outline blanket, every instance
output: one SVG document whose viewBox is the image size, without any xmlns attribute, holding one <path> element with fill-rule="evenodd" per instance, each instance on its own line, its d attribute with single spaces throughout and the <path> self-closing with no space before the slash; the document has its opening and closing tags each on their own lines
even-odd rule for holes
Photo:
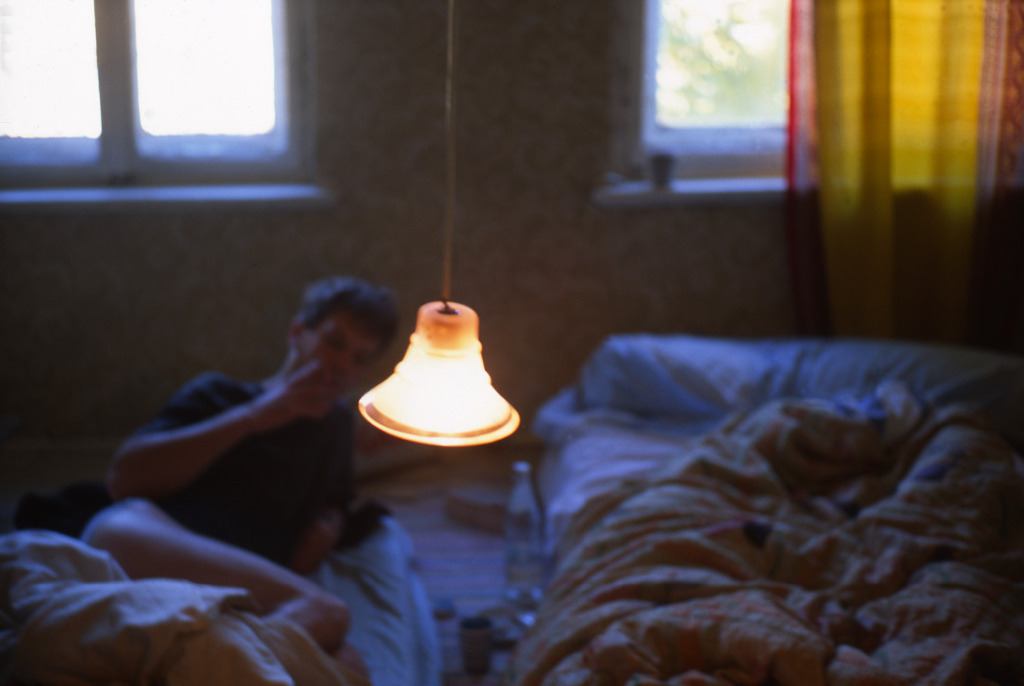
<svg viewBox="0 0 1024 686">
<path fill-rule="evenodd" d="M 330 661 L 303 630 L 289 622 L 260 617 L 254 600 L 246 590 L 199 585 L 170 579 L 130 580 L 111 557 L 63 534 L 45 531 L 23 531 L 0 538 L 0 683 L 66 686 L 153 684 L 192 686 L 242 684 L 249 686 L 321 686 L 362 684 L 366 681 Z"/>
<path fill-rule="evenodd" d="M 979 416 L 962 407 L 925 408 L 895 383 L 866 398 L 776 400 L 683 447 L 656 469 L 606 488 L 574 516 L 560 545 L 558 568 L 535 622 L 510 660 L 505 682 L 520 685 L 630 684 L 770 684 L 802 686 L 872 684 L 1024 684 L 1024 470 L 1021 459 Z"/>
</svg>

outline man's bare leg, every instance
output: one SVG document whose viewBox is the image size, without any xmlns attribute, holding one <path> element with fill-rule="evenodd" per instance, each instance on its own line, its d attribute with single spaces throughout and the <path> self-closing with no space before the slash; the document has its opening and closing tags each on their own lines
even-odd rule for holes
<svg viewBox="0 0 1024 686">
<path fill-rule="evenodd" d="M 188 530 L 151 503 L 140 498 L 119 502 L 99 515 L 90 523 L 83 537 L 86 543 L 109 552 L 131 578 L 176 578 L 202 584 L 237 587 L 248 589 L 268 615 L 286 618 L 303 627 L 326 652 L 335 657 L 350 656 L 354 651 L 343 643 L 350 621 L 348 608 L 342 601 L 308 580 L 279 565 L 250 552 Z M 357 656 L 344 661 L 361 663 Z"/>
</svg>

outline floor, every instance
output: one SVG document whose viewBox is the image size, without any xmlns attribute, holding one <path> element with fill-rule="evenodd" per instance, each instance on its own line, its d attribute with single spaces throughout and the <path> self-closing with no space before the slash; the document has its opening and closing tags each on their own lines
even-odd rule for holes
<svg viewBox="0 0 1024 686">
<path fill-rule="evenodd" d="M 444 450 L 435 460 L 364 484 L 362 494 L 386 504 L 409 533 L 415 545 L 419 571 L 434 605 L 441 641 L 445 686 L 489 686 L 496 684 L 515 637 L 520 628 L 502 601 L 503 575 L 503 540 L 500 532 L 503 504 L 509 488 L 513 462 L 522 459 L 536 461 L 537 452 L 535 448 L 493 447 L 486 448 Z M 460 619 L 482 614 L 491 618 L 496 630 L 489 673 L 481 676 L 469 676 L 463 671 L 458 638 L 458 626 Z"/>
</svg>

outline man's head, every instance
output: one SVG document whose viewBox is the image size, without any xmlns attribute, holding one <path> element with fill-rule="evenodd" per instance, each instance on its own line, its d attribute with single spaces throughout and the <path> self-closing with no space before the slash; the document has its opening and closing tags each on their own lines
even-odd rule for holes
<svg viewBox="0 0 1024 686">
<path fill-rule="evenodd" d="M 289 331 L 289 356 L 284 370 L 288 374 L 310 363 L 318 365 L 324 381 L 330 384 L 340 395 L 350 390 L 377 357 L 393 340 L 397 332 L 398 318 L 392 291 L 350 277 L 330 277 L 311 284 L 307 287 L 298 312 Z"/>
<path fill-rule="evenodd" d="M 352 277 L 333 276 L 311 283 L 306 289 L 297 316 L 298 321 L 308 329 L 315 329 L 326 318 L 340 311 L 346 312 L 363 332 L 380 339 L 382 351 L 391 343 L 397 332 L 398 318 L 393 292 L 389 289 L 376 286 Z"/>
</svg>

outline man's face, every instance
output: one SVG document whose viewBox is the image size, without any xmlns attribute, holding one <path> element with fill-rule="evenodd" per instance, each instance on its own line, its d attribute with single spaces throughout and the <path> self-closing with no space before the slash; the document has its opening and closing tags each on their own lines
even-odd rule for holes
<svg viewBox="0 0 1024 686">
<path fill-rule="evenodd" d="M 299 322 L 293 323 L 289 338 L 290 345 L 295 354 L 291 371 L 298 369 L 314 360 L 320 366 L 323 382 L 331 386 L 339 397 L 353 388 L 361 379 L 381 351 L 381 342 L 379 338 L 366 332 L 347 312 L 339 311 L 328 316 L 314 328 L 307 328 Z"/>
</svg>

